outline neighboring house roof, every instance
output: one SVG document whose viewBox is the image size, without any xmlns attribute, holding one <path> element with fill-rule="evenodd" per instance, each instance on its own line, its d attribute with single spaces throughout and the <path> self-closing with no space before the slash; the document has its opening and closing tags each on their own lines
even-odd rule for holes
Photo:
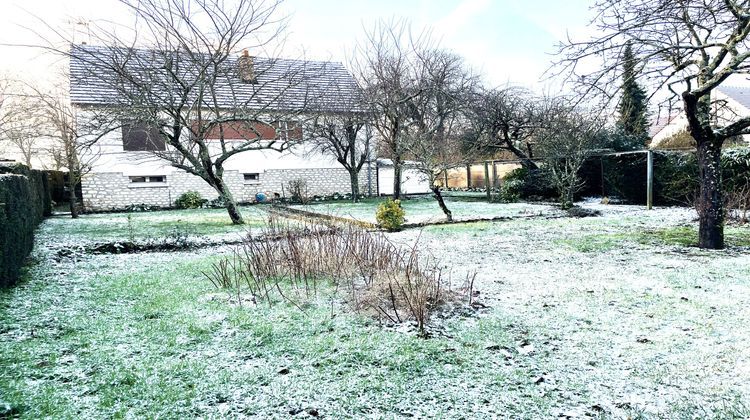
<svg viewBox="0 0 750 420">
<path fill-rule="evenodd" d="M 746 112 L 750 112 L 750 86 L 745 87 L 733 86 L 719 86 L 717 90 L 744 107 Z"/>
<path fill-rule="evenodd" d="M 745 115 L 750 114 L 750 86 L 745 87 L 735 86 L 719 86 L 716 90 L 738 104 L 745 109 L 735 109 L 735 112 L 741 115 Z M 681 116 L 680 112 L 671 115 L 659 116 L 652 124 L 649 131 L 649 136 L 654 139 L 660 132 L 668 126 L 674 123 L 677 118 Z M 685 120 L 680 123 L 686 125 Z"/>
<path fill-rule="evenodd" d="M 252 57 L 257 83 L 242 83 L 238 69 L 238 57 L 229 57 L 221 66 L 216 91 L 218 105 L 223 108 L 235 108 L 239 105 L 249 109 L 266 109 L 274 111 L 296 111 L 309 110 L 321 112 L 337 112 L 360 111 L 364 109 L 356 105 L 360 92 L 357 82 L 341 63 L 335 62 Z M 152 82 L 156 94 L 169 95 L 170 82 L 165 70 L 168 62 L 190 63 L 186 52 L 165 53 L 146 49 L 136 49 L 83 45 L 72 45 L 70 57 L 70 96 L 72 104 L 83 105 L 128 105 L 128 99 L 121 92 L 129 87 L 118 75 L 118 68 L 125 68 L 129 74 L 137 75 Z M 193 81 L 197 76 L 197 71 L 182 63 L 180 79 Z"/>
<path fill-rule="evenodd" d="M 679 116 L 679 114 L 669 115 L 659 116 L 651 125 L 649 129 L 649 137 L 652 138 L 656 137 L 660 132 Z"/>
</svg>

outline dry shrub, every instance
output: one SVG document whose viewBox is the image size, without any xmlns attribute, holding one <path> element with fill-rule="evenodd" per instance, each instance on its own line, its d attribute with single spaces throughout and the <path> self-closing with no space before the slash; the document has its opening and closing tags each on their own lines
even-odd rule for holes
<svg viewBox="0 0 750 420">
<path fill-rule="evenodd" d="M 748 223 L 748 211 L 750 208 L 750 182 L 743 185 L 738 185 L 726 192 L 725 203 L 725 207 L 728 221 L 740 224 Z"/>
<path fill-rule="evenodd" d="M 299 178 L 301 179 L 293 179 L 288 182 L 288 186 L 292 201 L 302 204 L 308 204 L 311 202 L 311 198 L 306 180 Z"/>
<path fill-rule="evenodd" d="M 352 226 L 341 228 L 328 227 L 321 229 L 319 225 L 289 226 L 272 219 L 260 235 L 249 239 L 230 257 L 216 263 L 211 271 L 203 274 L 217 287 L 231 290 L 239 295 L 239 290 L 244 287 L 254 300 L 271 305 L 280 298 L 293 304 L 302 310 L 305 302 L 317 297 L 322 282 L 333 285 L 336 296 L 343 298 L 354 311 L 392 322 L 415 321 L 421 334 L 425 334 L 425 327 L 433 310 L 446 300 L 457 298 L 449 289 L 450 279 L 445 279 L 436 258 L 420 256 L 416 243 L 412 248 L 402 248 L 395 245 L 382 233 L 374 233 Z"/>
</svg>

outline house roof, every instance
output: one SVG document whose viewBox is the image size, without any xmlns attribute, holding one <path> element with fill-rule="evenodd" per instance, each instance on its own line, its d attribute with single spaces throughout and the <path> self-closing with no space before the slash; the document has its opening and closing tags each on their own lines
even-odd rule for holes
<svg viewBox="0 0 750 420">
<path fill-rule="evenodd" d="M 716 89 L 738 103 L 747 110 L 750 110 L 750 86 L 741 87 L 739 86 L 720 86 Z"/>
<path fill-rule="evenodd" d="M 341 63 L 335 62 L 252 57 L 257 83 L 243 83 L 238 68 L 238 57 L 230 57 L 218 67 L 219 76 L 215 85 L 216 100 L 220 108 L 241 108 L 275 111 L 295 111 L 338 112 L 363 111 L 357 104 L 361 92 L 356 81 Z M 190 82 L 197 80 L 199 65 L 194 64 L 204 58 L 208 61 L 209 55 L 190 55 L 186 52 L 166 52 L 152 50 L 83 45 L 75 45 L 71 47 L 70 62 L 70 96 L 72 104 L 83 105 L 113 105 L 126 106 L 134 102 L 134 97 L 152 95 L 168 99 L 177 97 L 173 92 L 182 92 L 166 70 L 171 66 L 179 74 L 178 79 Z M 198 103 L 197 89 L 193 89 L 190 100 Z M 139 80 L 135 84 L 120 75 L 125 74 Z M 149 86 L 147 90 L 136 90 L 138 85 Z M 206 106 L 212 106 L 208 98 L 203 100 Z"/>
<path fill-rule="evenodd" d="M 675 119 L 680 115 L 678 114 L 668 115 L 658 116 L 656 120 L 652 122 L 652 123 L 649 129 L 649 137 L 653 138 L 657 135 L 667 126 Z"/>
</svg>

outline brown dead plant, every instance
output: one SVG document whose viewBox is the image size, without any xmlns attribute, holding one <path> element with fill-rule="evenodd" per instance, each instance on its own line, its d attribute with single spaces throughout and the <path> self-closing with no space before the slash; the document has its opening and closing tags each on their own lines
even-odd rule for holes
<svg viewBox="0 0 750 420">
<path fill-rule="evenodd" d="M 355 226 L 337 227 L 308 224 L 288 225 L 272 219 L 259 235 L 249 237 L 232 255 L 214 264 L 211 271 L 203 273 L 215 287 L 234 291 L 238 299 L 241 288 L 252 295 L 253 301 L 271 305 L 279 301 L 286 301 L 304 311 L 305 304 L 315 300 L 323 286 L 355 312 L 372 316 L 382 321 L 397 323 L 414 320 L 421 335 L 426 335 L 425 328 L 434 309 L 446 300 L 456 298 L 450 290 L 450 279 L 444 276 L 437 259 L 420 254 L 417 241 L 411 248 L 398 247 L 382 233 L 370 232 Z"/>
</svg>

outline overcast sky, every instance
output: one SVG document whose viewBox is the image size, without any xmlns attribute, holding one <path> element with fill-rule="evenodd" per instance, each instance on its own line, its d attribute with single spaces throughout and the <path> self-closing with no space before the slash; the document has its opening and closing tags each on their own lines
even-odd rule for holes
<svg viewBox="0 0 750 420">
<path fill-rule="evenodd" d="M 539 80 L 548 67 L 557 43 L 569 33 L 584 34 L 590 14 L 588 8 L 591 2 L 586 0 L 292 0 L 286 0 L 282 12 L 290 15 L 288 39 L 283 54 L 296 58 L 302 49 L 309 58 L 344 61 L 366 28 L 371 28 L 378 19 L 405 18 L 411 21 L 414 29 L 430 28 L 446 47 L 464 56 L 469 64 L 484 74 L 490 85 L 510 84 L 526 86 L 541 91 L 555 84 Z M 34 30 L 48 37 L 44 23 L 70 31 L 77 21 L 119 21 L 123 13 L 114 0 L 0 0 L 0 44 L 34 44 L 39 42 Z M 27 78 L 40 78 L 49 71 L 51 58 L 34 49 L 17 47 L 0 47 L 0 71 L 18 73 Z"/>
</svg>

